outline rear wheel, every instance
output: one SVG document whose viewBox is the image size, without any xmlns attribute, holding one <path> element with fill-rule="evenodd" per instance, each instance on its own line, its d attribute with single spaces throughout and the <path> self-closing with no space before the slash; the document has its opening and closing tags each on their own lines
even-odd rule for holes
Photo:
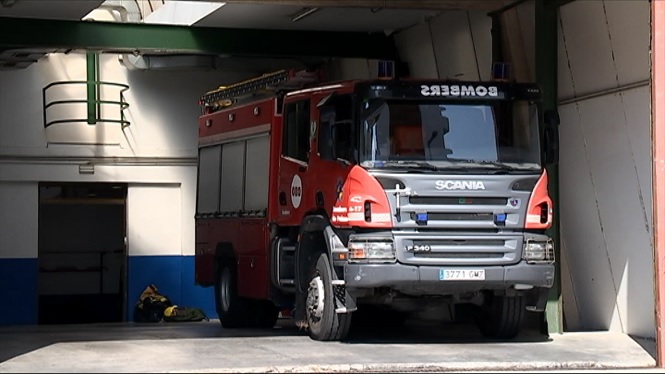
<svg viewBox="0 0 665 374">
<path fill-rule="evenodd" d="M 477 323 L 482 334 L 486 337 L 494 339 L 511 339 L 517 336 L 520 331 L 524 316 L 526 303 L 524 296 L 506 296 L 488 295 L 485 304 L 481 307 L 477 317 Z"/>
<path fill-rule="evenodd" d="M 339 314 L 335 312 L 335 306 L 332 283 L 331 267 L 327 254 L 321 253 L 310 271 L 306 302 L 306 316 L 309 328 L 309 335 L 312 339 L 322 341 L 333 341 L 345 339 L 349 331 L 351 323 L 351 313 L 343 313 Z"/>
<path fill-rule="evenodd" d="M 250 325 L 250 309 L 249 300 L 238 297 L 237 292 L 237 269 L 234 261 L 229 259 L 220 260 L 218 275 L 215 284 L 215 295 L 216 309 L 222 326 L 226 328 L 231 328 L 246 327 Z"/>
</svg>

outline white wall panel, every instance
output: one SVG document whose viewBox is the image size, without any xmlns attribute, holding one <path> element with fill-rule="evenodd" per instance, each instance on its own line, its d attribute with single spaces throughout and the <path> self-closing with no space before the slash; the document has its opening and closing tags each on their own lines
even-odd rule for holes
<svg viewBox="0 0 665 374">
<path fill-rule="evenodd" d="M 642 208 L 646 217 L 647 225 L 646 229 L 651 233 L 653 226 L 653 216 L 651 212 L 652 202 L 652 163 L 651 150 L 652 144 L 650 103 L 651 99 L 651 86 L 647 86 L 639 88 L 623 91 L 622 96 L 625 110 L 627 133 L 629 137 L 633 156 L 637 173 L 637 179 L 640 185 L 642 204 Z M 653 239 L 652 235 L 649 235 L 649 239 Z"/>
<path fill-rule="evenodd" d="M 536 32 L 535 23 L 535 1 L 528 1 L 516 7 L 519 18 L 521 32 L 521 36 L 525 50 L 526 64 L 528 68 L 530 80 L 535 80 L 536 74 L 536 65 L 535 60 L 536 56 L 535 47 L 536 40 L 535 39 Z"/>
<path fill-rule="evenodd" d="M 605 239 L 602 234 L 600 218 L 598 212 L 598 202 L 596 197 L 588 158 L 591 151 L 587 143 L 587 136 L 578 107 L 572 104 L 559 107 L 561 120 L 560 131 L 561 140 L 560 157 L 560 228 L 563 246 L 561 249 L 567 258 L 568 267 L 571 272 L 570 276 L 574 289 L 572 295 L 564 291 L 563 299 L 565 305 L 571 297 L 577 301 L 580 326 L 567 326 L 571 330 L 583 329 L 608 329 L 615 306 L 615 294 L 612 286 L 612 279 L 607 262 L 607 256 Z"/>
<path fill-rule="evenodd" d="M 396 45 L 401 59 L 407 62 L 410 70 L 410 76 L 421 78 L 433 78 L 438 76 L 432 41 L 430 34 L 429 23 L 422 23 L 394 35 Z"/>
<path fill-rule="evenodd" d="M 484 12 L 476 12 L 468 11 L 468 16 L 470 24 L 470 31 L 472 34 L 477 66 L 480 73 L 479 79 L 484 80 L 488 80 L 491 78 L 492 68 L 492 37 L 491 33 L 492 21 L 490 17 Z"/>
<path fill-rule="evenodd" d="M 181 206 L 181 191 L 179 185 L 141 185 L 131 184 L 128 186 L 127 207 L 128 249 L 129 256 L 155 255 L 183 255 L 181 248 L 181 222 L 180 218 Z"/>
<path fill-rule="evenodd" d="M 573 77 L 569 62 L 569 52 L 566 43 L 566 35 L 563 31 L 563 28 L 559 22 L 558 31 L 557 67 L 557 92 L 559 98 L 570 98 L 575 96 L 575 89 L 573 83 Z M 572 37 L 570 34 L 568 37 Z"/>
<path fill-rule="evenodd" d="M 529 19 L 522 19 L 523 15 L 516 7 L 503 13 L 500 17 L 501 38 L 502 60 L 511 64 L 511 78 L 519 82 L 526 82 L 535 80 L 529 65 L 530 60 L 528 55 L 534 55 L 534 46 L 528 46 L 523 34 L 534 31 L 529 29 L 533 26 Z"/>
<path fill-rule="evenodd" d="M 632 181 L 628 178 L 631 174 L 629 169 L 624 174 L 628 183 L 633 182 L 638 185 L 631 191 L 635 195 L 631 206 L 632 216 L 625 219 L 632 224 L 630 229 L 622 232 L 628 242 L 623 249 L 626 259 L 625 270 L 628 275 L 623 278 L 622 287 L 626 288 L 627 301 L 626 331 L 637 336 L 653 336 L 655 328 L 654 274 L 652 192 L 651 163 L 650 87 L 648 86 L 621 92 L 621 96 L 625 117 L 623 124 L 631 159 L 627 161 L 627 167 L 635 167 L 635 177 Z"/>
<path fill-rule="evenodd" d="M 560 8 L 562 31 L 566 42 L 559 47 L 565 48 L 571 70 L 575 92 L 578 96 L 610 87 L 616 87 L 616 72 L 613 60 L 609 32 L 602 1 L 575 1 L 565 6 Z"/>
<path fill-rule="evenodd" d="M 437 77 L 470 80 L 489 79 L 491 75 L 492 60 L 491 19 L 485 12 L 447 11 L 427 21 L 395 34 L 396 45 L 402 60 L 408 62 L 411 77 L 422 78 L 430 78 Z"/>
<path fill-rule="evenodd" d="M 604 1 L 610 35 L 615 65 L 617 73 L 618 85 L 624 85 L 650 79 L 649 61 L 650 37 L 650 2 L 645 0 Z"/>
<path fill-rule="evenodd" d="M 432 37 L 432 42 L 435 48 L 435 56 L 439 78 L 453 78 L 463 80 L 479 80 L 479 68 L 477 62 L 473 41 L 470 31 L 469 21 L 466 11 L 452 11 L 443 13 L 439 16 L 430 20 L 430 24 Z"/>
<path fill-rule="evenodd" d="M 602 93 L 606 89 L 642 82 L 649 78 L 649 7 L 646 1 L 576 1 L 561 7 L 561 27 L 559 31 L 558 84 L 560 101 L 591 93 L 598 95 L 560 106 L 561 122 L 560 204 L 561 214 L 561 242 L 569 274 L 563 274 L 563 298 L 568 328 L 579 330 L 604 329 L 649 337 L 655 336 L 653 287 L 654 283 L 652 235 L 650 93 L 648 86 L 639 86 L 613 93 Z"/>
<path fill-rule="evenodd" d="M 624 114 L 625 110 L 619 94 L 600 97 L 580 103 L 581 119 L 588 131 L 589 163 L 599 204 L 599 213 L 607 248 L 607 258 L 613 277 L 613 286 L 616 290 L 620 315 L 613 323 L 619 323 L 622 331 L 629 332 L 653 330 L 653 265 L 651 243 L 640 198 L 641 190 L 638 181 L 633 153 Z M 641 300 L 637 303 L 628 301 L 628 294 L 632 301 Z"/>
<path fill-rule="evenodd" d="M 26 182 L 14 183 L 0 180 L 0 258 L 36 258 L 38 253 L 38 188 L 38 184 L 33 182 Z M 0 176 L 4 173 L 0 165 Z"/>
<path fill-rule="evenodd" d="M 376 60 L 360 59 L 356 58 L 352 59 L 334 59 L 326 65 L 326 79 L 329 80 L 354 79 L 366 79 L 372 77 L 376 77 L 376 70 L 372 70 L 372 65 L 376 65 Z"/>
</svg>

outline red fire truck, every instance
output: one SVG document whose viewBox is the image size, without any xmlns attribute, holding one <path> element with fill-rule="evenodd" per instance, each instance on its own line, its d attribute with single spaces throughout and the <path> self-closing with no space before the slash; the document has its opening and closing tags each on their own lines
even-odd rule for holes
<svg viewBox="0 0 665 374">
<path fill-rule="evenodd" d="M 343 340 L 348 334 L 353 316 L 363 311 L 402 320 L 403 316 L 428 310 L 456 320 L 460 313 L 473 313 L 482 334 L 492 338 L 513 338 L 519 333 L 525 311 L 543 311 L 555 275 L 553 239 L 545 232 L 552 224 L 553 205 L 547 191 L 548 177 L 544 165 L 557 159 L 556 113 L 542 114 L 541 91 L 537 85 L 502 81 L 468 82 L 434 79 L 373 79 L 318 83 L 316 73 L 282 70 L 205 93 L 201 99 L 202 114 L 198 120 L 199 138 L 195 271 L 197 285 L 214 286 L 217 312 L 223 327 L 273 327 L 281 310 L 292 310 L 295 322 L 315 340 Z"/>
</svg>

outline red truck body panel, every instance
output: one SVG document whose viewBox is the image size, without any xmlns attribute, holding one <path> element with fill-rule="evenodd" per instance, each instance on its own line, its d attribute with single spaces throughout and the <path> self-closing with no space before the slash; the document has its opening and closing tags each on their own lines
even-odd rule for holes
<svg viewBox="0 0 665 374">
<path fill-rule="evenodd" d="M 391 228 L 390 209 L 382 187 L 363 168 L 320 158 L 318 146 L 318 133 L 314 130 L 309 140 L 310 150 L 307 163 L 281 155 L 283 115 L 277 110 L 278 100 L 274 97 L 235 106 L 204 115 L 199 118 L 199 146 L 230 141 L 269 131 L 270 136 L 268 208 L 264 218 L 225 217 L 219 218 L 198 218 L 196 224 L 196 279 L 198 284 L 213 285 L 214 279 L 215 247 L 217 243 L 231 243 L 238 263 L 238 292 L 239 296 L 268 299 L 270 285 L 270 239 L 269 224 L 274 223 L 282 227 L 298 227 L 305 216 L 314 212 L 325 212 L 335 227 L 362 227 Z M 352 93 L 353 81 L 296 91 L 284 98 L 285 104 L 309 99 L 310 123 L 316 127 L 319 117 L 318 103 L 334 91 L 339 94 Z M 373 221 L 366 222 L 363 215 L 365 201 L 372 203 Z M 285 205 L 279 203 L 280 193 L 286 197 Z M 317 193 L 322 200 L 317 203 Z"/>
<path fill-rule="evenodd" d="M 214 285 L 215 250 L 218 243 L 230 243 L 235 253 L 238 264 L 238 292 L 241 296 L 268 299 L 269 287 L 269 237 L 268 222 L 273 219 L 272 215 L 277 204 L 277 199 L 275 195 L 277 166 L 275 162 L 270 162 L 269 167 L 268 205 L 265 217 L 200 217 L 196 219 L 196 252 L 195 269 L 196 283 L 204 285 Z M 270 145 L 270 159 L 274 160 L 278 156 L 281 137 L 272 135 L 281 125 L 281 115 L 276 115 L 276 99 L 273 97 L 203 115 L 198 120 L 200 146 L 226 142 L 268 132 Z"/>
</svg>

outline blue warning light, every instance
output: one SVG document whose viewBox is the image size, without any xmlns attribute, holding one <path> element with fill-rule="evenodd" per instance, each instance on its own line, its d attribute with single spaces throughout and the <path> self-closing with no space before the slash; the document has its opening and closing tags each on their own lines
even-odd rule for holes
<svg viewBox="0 0 665 374">
<path fill-rule="evenodd" d="M 428 213 L 416 213 L 416 217 L 415 218 L 416 224 L 421 225 L 426 225 L 428 221 Z"/>
</svg>

